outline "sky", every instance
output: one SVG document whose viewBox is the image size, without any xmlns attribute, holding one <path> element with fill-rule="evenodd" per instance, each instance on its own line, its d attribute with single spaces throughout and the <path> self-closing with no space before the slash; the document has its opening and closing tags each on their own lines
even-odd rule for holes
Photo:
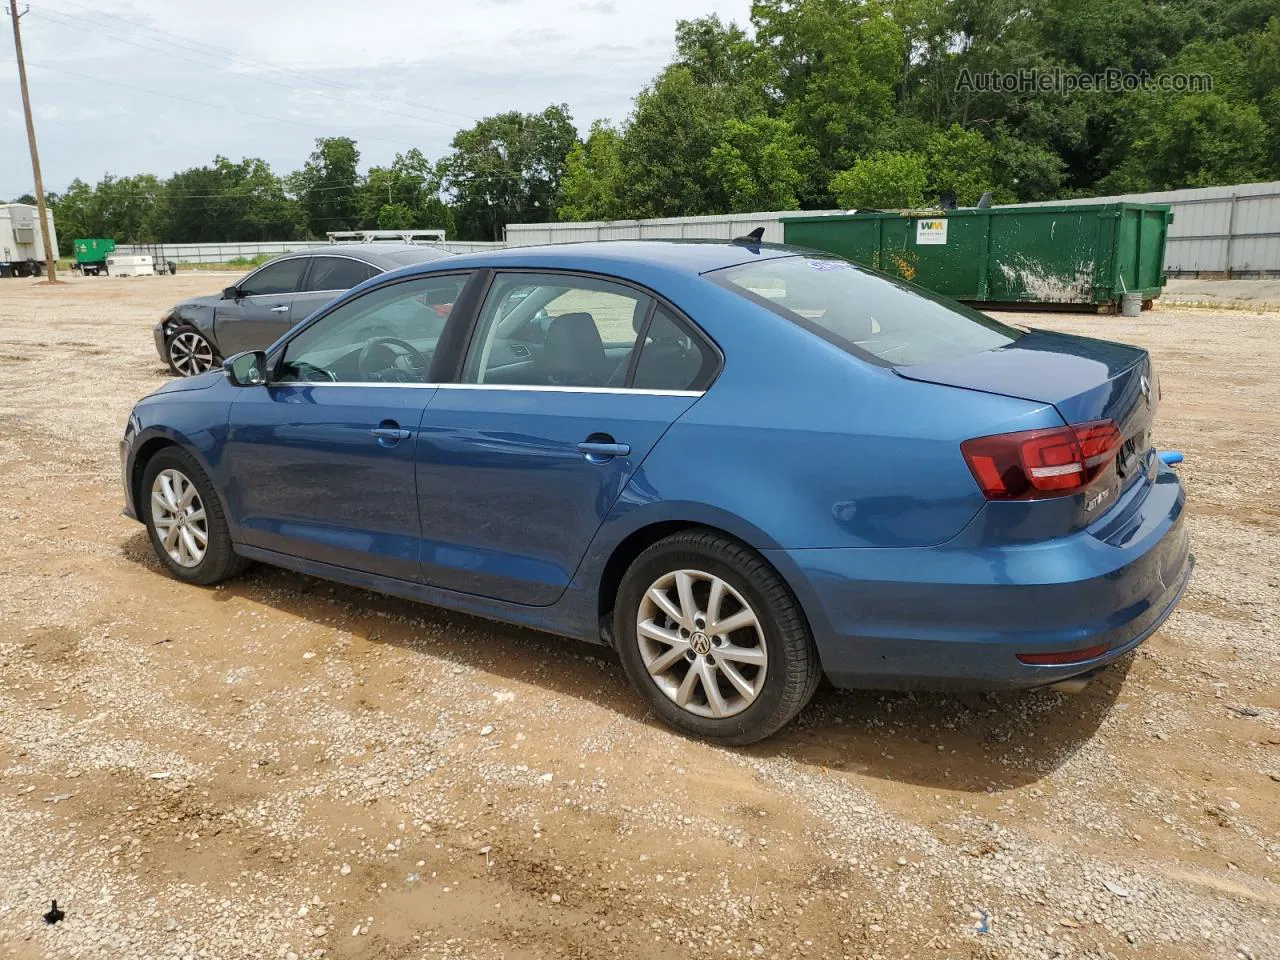
<svg viewBox="0 0 1280 960">
<path fill-rule="evenodd" d="M 211 0 L 112 0 L 30 0 L 22 34 L 46 191 L 63 191 L 75 176 L 94 184 L 105 174 L 169 173 L 211 162 L 215 155 L 263 157 L 279 175 L 301 167 L 318 136 L 345 135 L 358 140 L 362 168 L 391 161 L 394 154 L 416 146 L 432 160 L 447 153 L 454 133 L 484 116 L 513 109 L 533 113 L 553 103 L 566 103 L 581 132 L 596 118 L 622 120 L 630 110 L 632 98 L 671 58 L 676 20 L 714 13 L 746 25 L 750 0 Z M 8 16 L 0 25 L 0 201 L 32 191 L 32 177 Z"/>
</svg>

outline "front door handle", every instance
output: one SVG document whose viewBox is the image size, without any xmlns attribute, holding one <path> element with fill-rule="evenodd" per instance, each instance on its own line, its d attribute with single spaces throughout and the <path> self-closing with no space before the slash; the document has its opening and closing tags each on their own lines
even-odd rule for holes
<svg viewBox="0 0 1280 960">
<path fill-rule="evenodd" d="M 630 455 L 631 450 L 630 445 L 610 441 L 597 441 L 589 440 L 578 443 L 577 448 L 584 457 L 592 462 L 604 462 L 615 457 Z"/>
<path fill-rule="evenodd" d="M 393 420 L 383 420 L 379 426 L 370 431 L 380 445 L 388 447 L 396 445 L 401 441 L 407 439 L 412 435 L 412 431 L 401 427 Z"/>
<path fill-rule="evenodd" d="M 281 305 L 270 308 L 270 312 L 275 313 L 283 313 L 288 312 L 290 306 L 286 305 Z"/>
</svg>

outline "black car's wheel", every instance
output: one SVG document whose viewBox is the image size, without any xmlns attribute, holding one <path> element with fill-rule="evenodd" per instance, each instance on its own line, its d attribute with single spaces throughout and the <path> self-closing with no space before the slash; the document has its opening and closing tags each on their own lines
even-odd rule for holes
<svg viewBox="0 0 1280 960">
<path fill-rule="evenodd" d="M 193 327 L 185 326 L 177 329 L 171 336 L 166 345 L 166 357 L 172 372 L 176 375 L 186 377 L 198 375 L 212 369 L 218 362 L 217 354 L 209 340 Z"/>
<path fill-rule="evenodd" d="M 186 453 L 173 446 L 160 451 L 147 463 L 138 491 L 139 515 L 144 521 L 157 556 L 174 577 L 185 581 L 205 585 L 215 584 L 240 572 L 248 563 L 234 553 L 221 503 L 200 466 Z"/>
<path fill-rule="evenodd" d="M 30 274 L 34 277 L 40 277 L 43 273 L 43 269 L 40 263 L 33 261 L 30 266 Z"/>
<path fill-rule="evenodd" d="M 729 745 L 744 745 L 765 738 L 789 722 L 809 701 L 822 675 L 818 655 L 801 610 L 780 576 L 755 552 L 733 540 L 710 531 L 689 531 L 666 538 L 641 553 L 625 574 L 614 611 L 614 634 L 628 678 L 667 723 L 688 733 Z"/>
</svg>

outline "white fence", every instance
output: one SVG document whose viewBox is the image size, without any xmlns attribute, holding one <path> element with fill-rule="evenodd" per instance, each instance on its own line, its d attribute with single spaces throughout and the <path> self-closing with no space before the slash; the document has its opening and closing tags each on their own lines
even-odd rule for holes
<svg viewBox="0 0 1280 960">
<path fill-rule="evenodd" d="M 238 258 L 251 259 L 261 255 L 272 256 L 299 250 L 334 247 L 327 241 L 313 241 L 301 240 L 272 242 L 131 245 L 121 245 L 116 249 L 123 254 L 151 254 L 158 260 L 170 260 L 180 264 L 203 263 L 226 263 Z M 438 245 L 452 253 L 466 253 L 505 246 L 501 243 L 447 241 Z"/>
<path fill-rule="evenodd" d="M 1089 204 L 1120 201 L 1169 204 L 1174 217 L 1167 238 L 1164 264 L 1166 276 L 1224 275 L 1234 277 L 1258 277 L 1280 275 L 1280 181 L 1047 202 L 1051 204 Z M 1022 204 L 1016 206 L 1036 206 L 1048 204 Z"/>
<path fill-rule="evenodd" d="M 505 231 L 507 246 L 517 246 L 618 239 L 697 239 L 730 240 L 747 234 L 758 227 L 765 227 L 764 241 L 783 242 L 782 220 L 788 216 L 814 216 L 845 211 L 786 211 L 732 214 L 724 215 L 562 223 L 508 224 Z"/>
</svg>

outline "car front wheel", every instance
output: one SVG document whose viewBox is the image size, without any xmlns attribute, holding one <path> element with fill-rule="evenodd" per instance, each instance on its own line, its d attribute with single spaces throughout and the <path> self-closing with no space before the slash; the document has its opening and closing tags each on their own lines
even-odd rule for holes
<svg viewBox="0 0 1280 960">
<path fill-rule="evenodd" d="M 160 451 L 147 463 L 140 487 L 141 513 L 157 556 L 175 578 L 198 584 L 211 585 L 233 576 L 246 566 L 246 561 L 234 553 L 222 506 L 203 470 L 188 454 L 173 446 Z"/>
<path fill-rule="evenodd" d="M 640 554 L 625 575 L 615 609 L 614 632 L 623 665 L 632 683 L 667 723 L 681 731 L 729 745 L 744 745 L 765 738 L 789 722 L 809 701 L 821 677 L 819 659 L 802 612 L 781 577 L 753 550 L 711 531 L 689 531 L 661 540 Z"/>
<path fill-rule="evenodd" d="M 169 366 L 175 375 L 186 377 L 198 375 L 212 369 L 216 362 L 216 353 L 208 339 L 192 327 L 183 327 L 173 334 L 168 343 L 166 352 Z"/>
</svg>

